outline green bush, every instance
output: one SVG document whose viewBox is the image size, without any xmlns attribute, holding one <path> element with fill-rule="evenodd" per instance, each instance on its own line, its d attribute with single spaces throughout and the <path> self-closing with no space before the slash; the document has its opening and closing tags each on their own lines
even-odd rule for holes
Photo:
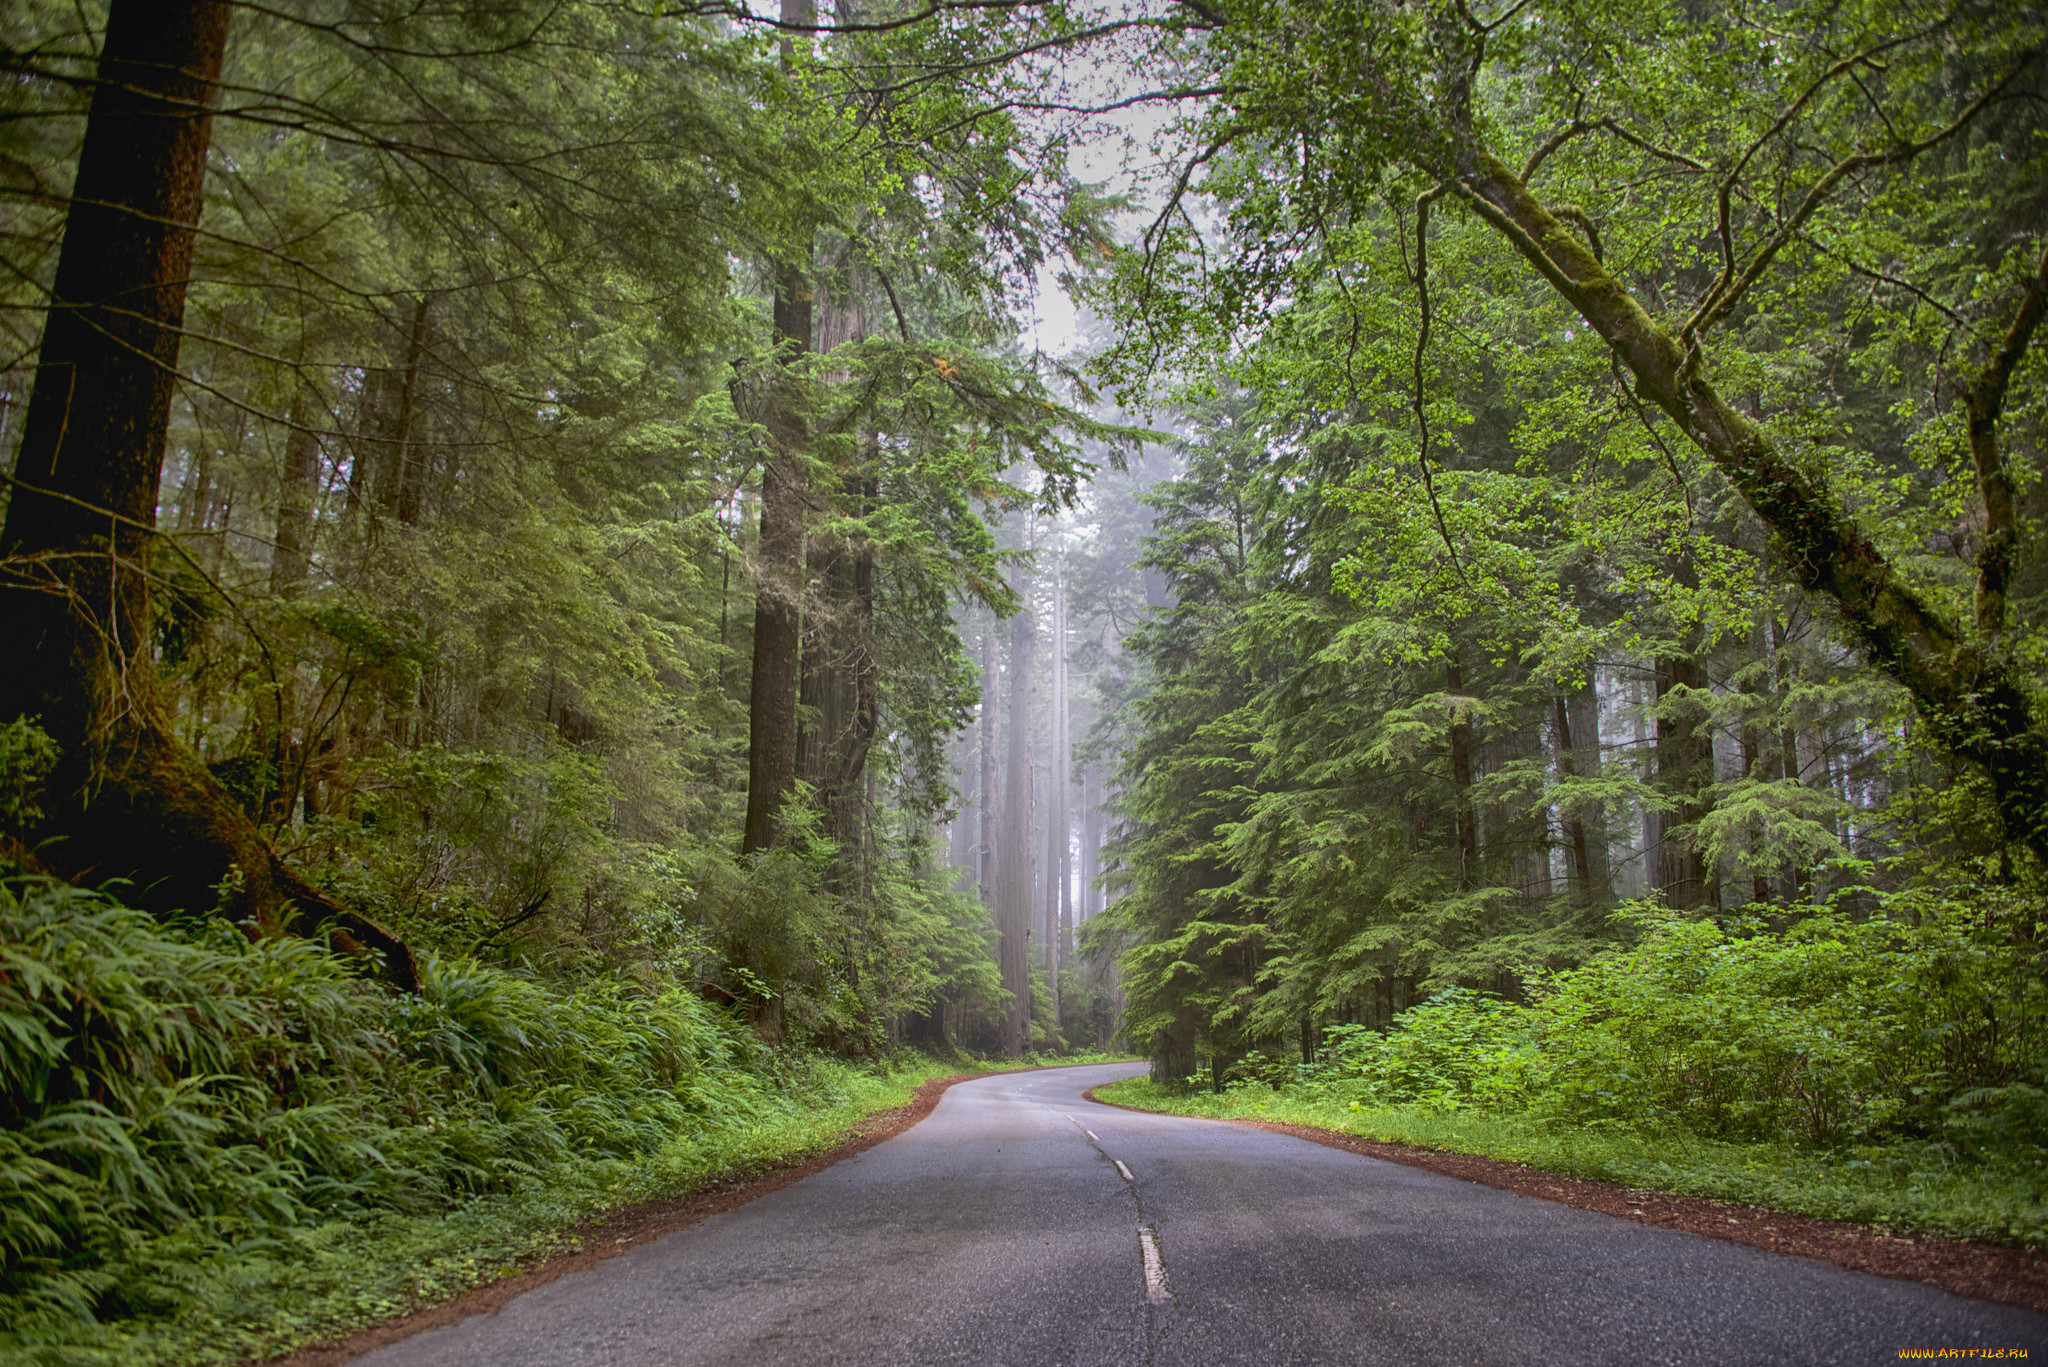
<svg viewBox="0 0 2048 1367">
<path fill-rule="evenodd" d="M 218 921 L 174 930 L 100 895 L 41 879 L 0 881 L 0 1253 L 0 1343 L 61 1321 L 166 1315 L 180 1303 L 179 1269 L 226 1250 L 274 1247 L 288 1232 L 334 1218 L 451 1209 L 484 1193 L 515 1191 L 568 1164 L 651 1153 L 685 1128 L 746 1123 L 772 1102 L 750 1038 L 687 991 L 651 992 L 609 977 L 559 985 L 460 960 L 423 958 L 421 994 L 402 998 L 353 975 L 345 961 L 304 940 L 251 942 Z"/>
<path fill-rule="evenodd" d="M 1689 921 L 1646 908 L 1641 942 L 1541 984 L 1531 1014 L 1540 1052 L 1522 1091 L 1535 1108 L 1583 1123 L 1679 1127 L 1706 1138 L 1740 1141 L 1788 1140 L 1814 1145 L 1887 1137 L 1937 1138 L 1956 1145 L 2040 1143 L 2040 1072 L 2048 1057 L 2048 1005 L 2035 938 L 2037 909 L 2007 892 L 1978 889 L 1967 901 L 1908 893 L 1884 898 L 1876 915 L 1858 918 L 1832 907 L 1777 930 L 1755 919 Z"/>
<path fill-rule="evenodd" d="M 1359 1105 L 1521 1110 L 1580 1125 L 1680 1131 L 1712 1141 L 1830 1144 L 1933 1140 L 1957 1152 L 2036 1149 L 2048 1140 L 2048 1001 L 2037 904 L 2005 889 L 1974 889 L 1965 897 L 1905 893 L 1879 897 L 1876 914 L 1854 917 L 1837 905 L 1777 927 L 1753 916 L 1694 921 L 1645 903 L 1624 910 L 1642 932 L 1634 945 L 1532 983 L 1531 1004 L 1519 1005 L 1464 989 L 1451 989 L 1402 1014 L 1385 1033 L 1351 1025 L 1331 1028 L 1319 1063 L 1299 1070 L 1301 1084 L 1349 1093 Z"/>
<path fill-rule="evenodd" d="M 1331 1027 L 1319 1063 L 1303 1071 L 1306 1082 L 1348 1084 L 1363 1105 L 1410 1105 L 1449 1110 L 1472 1104 L 1499 1102 L 1514 1091 L 1531 1058 L 1530 1027 L 1525 1011 L 1505 1001 L 1463 988 L 1451 988 L 1402 1014 L 1384 1034 L 1356 1024 Z"/>
</svg>

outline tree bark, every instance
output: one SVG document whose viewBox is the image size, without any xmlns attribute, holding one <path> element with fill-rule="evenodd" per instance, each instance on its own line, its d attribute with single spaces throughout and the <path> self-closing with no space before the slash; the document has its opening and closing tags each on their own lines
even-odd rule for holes
<svg viewBox="0 0 2048 1367">
<path fill-rule="evenodd" d="M 1560 804 L 1560 813 L 1572 860 L 1572 879 L 1576 898 L 1583 905 L 1590 905 L 1594 899 L 1591 859 L 1582 805 L 1577 799 Z M 1561 691 L 1554 696 L 1554 721 L 1557 767 L 1561 778 L 1569 783 L 1579 778 L 1576 749 L 1565 694 Z"/>
<path fill-rule="evenodd" d="M 749 719 L 749 790 L 741 849 L 743 855 L 773 847 L 780 840 L 777 818 L 797 779 L 798 709 L 802 647 L 802 591 L 806 430 L 797 378 L 789 372 L 812 347 L 814 295 L 807 260 L 802 266 L 779 264 L 774 273 L 773 325 L 778 374 L 773 380 L 764 422 L 770 449 L 764 462 Z M 809 25 L 815 14 L 813 0 L 782 0 L 781 17 L 787 24 Z M 784 38 L 783 68 L 793 67 L 793 42 Z"/>
<path fill-rule="evenodd" d="M 838 892 L 853 892 L 863 881 L 866 805 L 864 801 L 866 764 L 878 722 L 873 656 L 874 554 L 866 538 L 829 531 L 809 538 L 800 715 L 815 719 L 799 733 L 798 772 L 815 790 L 825 834 L 839 845 L 830 880 Z M 817 346 L 820 354 L 865 338 L 866 320 L 856 272 L 845 300 L 826 299 L 818 309 Z M 839 481 L 842 515 L 864 518 L 879 494 L 874 478 L 856 466 L 842 470 Z M 877 454 L 871 440 L 857 459 L 872 466 Z"/>
<path fill-rule="evenodd" d="M 1001 692 L 998 651 L 992 628 L 983 635 L 984 664 L 980 716 L 980 765 L 979 842 L 977 852 L 977 887 L 984 905 L 992 909 L 995 905 L 996 860 L 999 809 L 998 774 L 999 713 L 1001 705 Z"/>
<path fill-rule="evenodd" d="M 1454 792 L 1454 813 L 1459 864 L 1459 891 L 1471 890 L 1477 877 L 1479 856 L 1475 813 L 1471 799 L 1472 771 L 1470 729 L 1467 722 L 1461 666 L 1453 662 L 1445 667 L 1446 690 L 1450 697 L 1451 718 L 1449 736 L 1451 775 Z"/>
<path fill-rule="evenodd" d="M 1703 690 L 1707 687 L 1704 671 L 1690 657 L 1661 658 L 1656 665 L 1656 738 L 1657 784 L 1671 808 L 1653 813 L 1655 883 L 1671 908 L 1709 907 L 1717 900 L 1712 871 L 1707 868 L 1695 840 L 1673 834 L 1680 828 L 1696 823 L 1705 812 L 1707 791 L 1714 780 L 1712 741 L 1703 721 L 1702 709 L 1682 696 L 1674 698 L 1675 689 Z"/>
<path fill-rule="evenodd" d="M 1102 799 L 1098 772 L 1092 764 L 1083 769 L 1082 856 L 1082 873 L 1080 921 L 1083 925 L 1100 913 L 1103 907 L 1103 892 L 1097 881 L 1101 875 L 1102 818 L 1099 810 Z"/>
<path fill-rule="evenodd" d="M 290 431 L 286 441 L 270 570 L 270 591 L 275 598 L 293 597 L 309 577 L 314 541 L 314 511 L 318 499 L 321 452 L 319 436 L 312 426 L 315 407 L 304 401 L 294 405 Z"/>
<path fill-rule="evenodd" d="M 804 540 L 804 474 L 802 446 L 806 437 L 795 376 L 783 372 L 772 379 L 765 426 L 771 450 L 764 464 L 757 551 L 756 600 L 749 715 L 749 789 L 741 853 L 770 849 L 779 842 L 778 815 L 795 786 L 798 762 L 798 709 L 802 648 L 802 587 Z M 795 268 L 780 268 L 773 311 L 778 366 L 786 372 L 810 347 L 812 303 L 808 284 Z"/>
<path fill-rule="evenodd" d="M 80 880 L 132 879 L 124 895 L 152 911 L 199 910 L 216 905 L 255 928 L 313 934 L 329 924 L 342 945 L 379 952 L 384 977 L 406 988 L 415 984 L 411 955 L 387 932 L 325 898 L 285 866 L 221 785 L 171 737 L 160 713 L 151 639 L 151 561 L 157 549 L 156 509 L 214 101 L 231 7 L 223 0 L 116 0 L 111 8 L 0 550 L 10 572 L 0 587 L 0 634 L 15 653 L 11 668 L 0 672 L 0 716 L 34 717 L 63 750 L 51 780 L 40 858 L 59 873 Z"/>
<path fill-rule="evenodd" d="M 1032 1005 L 1029 934 L 1033 905 L 1032 835 L 1034 826 L 1030 726 L 1036 630 L 1029 602 L 1034 585 L 1028 573 L 1017 588 L 1022 605 L 1013 620 L 1009 651 L 1010 689 L 1004 800 L 1000 826 L 1001 846 L 997 863 L 999 963 L 1008 1004 L 1002 1027 L 1002 1046 L 1007 1056 L 1021 1057 L 1029 1038 Z"/>
<path fill-rule="evenodd" d="M 407 328 L 405 348 L 399 369 L 378 373 L 371 388 L 373 433 L 367 454 L 371 471 L 370 483 L 374 504 L 381 512 L 407 526 L 417 523 L 423 502 L 423 471 L 414 440 L 432 299 L 423 295 L 415 302 Z"/>
<path fill-rule="evenodd" d="M 1072 912 L 1067 898 L 1068 858 L 1067 802 L 1066 798 L 1068 759 L 1066 750 L 1064 645 L 1065 641 L 1064 584 L 1060 568 L 1054 569 L 1050 647 L 1051 698 L 1048 744 L 1047 809 L 1044 920 L 1045 945 L 1044 954 L 1055 1022 L 1060 1021 L 1062 1008 L 1058 974 L 1067 955 Z"/>
</svg>

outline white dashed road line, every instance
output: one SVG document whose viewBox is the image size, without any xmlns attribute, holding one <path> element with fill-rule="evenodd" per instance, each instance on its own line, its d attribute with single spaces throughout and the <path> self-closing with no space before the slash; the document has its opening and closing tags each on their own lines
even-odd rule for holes
<svg viewBox="0 0 2048 1367">
<path fill-rule="evenodd" d="M 1126 1182 L 1134 1182 L 1135 1178 L 1131 1172 L 1121 1160 L 1113 1160 L 1117 1169 Z"/>
<path fill-rule="evenodd" d="M 1084 1133 L 1092 1142 L 1099 1142 L 1098 1138 L 1092 1131 L 1084 1129 Z"/>
<path fill-rule="evenodd" d="M 1142 1255 L 1147 1301 L 1156 1304 L 1168 1302 L 1172 1299 L 1167 1287 L 1156 1231 L 1141 1225 L 1138 1229 Z"/>
</svg>

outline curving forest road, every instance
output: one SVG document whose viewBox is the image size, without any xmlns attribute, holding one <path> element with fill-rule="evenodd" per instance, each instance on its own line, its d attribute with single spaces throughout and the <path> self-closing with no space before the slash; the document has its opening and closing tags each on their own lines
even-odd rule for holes
<svg viewBox="0 0 2048 1367">
<path fill-rule="evenodd" d="M 904 1367 L 944 1364 L 1078 1365 L 1507 1364 L 1879 1364 L 1908 1348 L 2021 1349 L 2048 1354 L 2048 1317 L 1536 1200 L 1242 1126 L 1121 1111 L 1083 1101 L 1084 1090 L 1143 1070 L 1128 1064 L 1001 1075 L 954 1086 L 930 1117 L 903 1135 L 784 1189 L 518 1297 L 496 1312 L 416 1335 L 358 1360 L 376 1367 L 569 1367 L 573 1364 Z"/>
</svg>

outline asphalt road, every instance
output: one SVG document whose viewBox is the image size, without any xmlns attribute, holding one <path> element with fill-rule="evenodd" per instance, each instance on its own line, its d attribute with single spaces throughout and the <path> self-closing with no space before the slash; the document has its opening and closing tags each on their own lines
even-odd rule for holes
<svg viewBox="0 0 2048 1367">
<path fill-rule="evenodd" d="M 1120 1111 L 1082 1101 L 1084 1090 L 1141 1070 L 1135 1064 L 1004 1075 L 954 1086 L 929 1118 L 901 1136 L 800 1182 L 512 1300 L 495 1313 L 417 1335 L 358 1360 L 379 1367 L 642 1365 L 921 1367 L 943 1364 L 1289 1367 L 1293 1364 L 1701 1364 L 1705 1366 L 1897 1363 L 1900 1348 L 2022 1348 L 2048 1355 L 2048 1317 L 1536 1200 L 1241 1126 Z"/>
</svg>

